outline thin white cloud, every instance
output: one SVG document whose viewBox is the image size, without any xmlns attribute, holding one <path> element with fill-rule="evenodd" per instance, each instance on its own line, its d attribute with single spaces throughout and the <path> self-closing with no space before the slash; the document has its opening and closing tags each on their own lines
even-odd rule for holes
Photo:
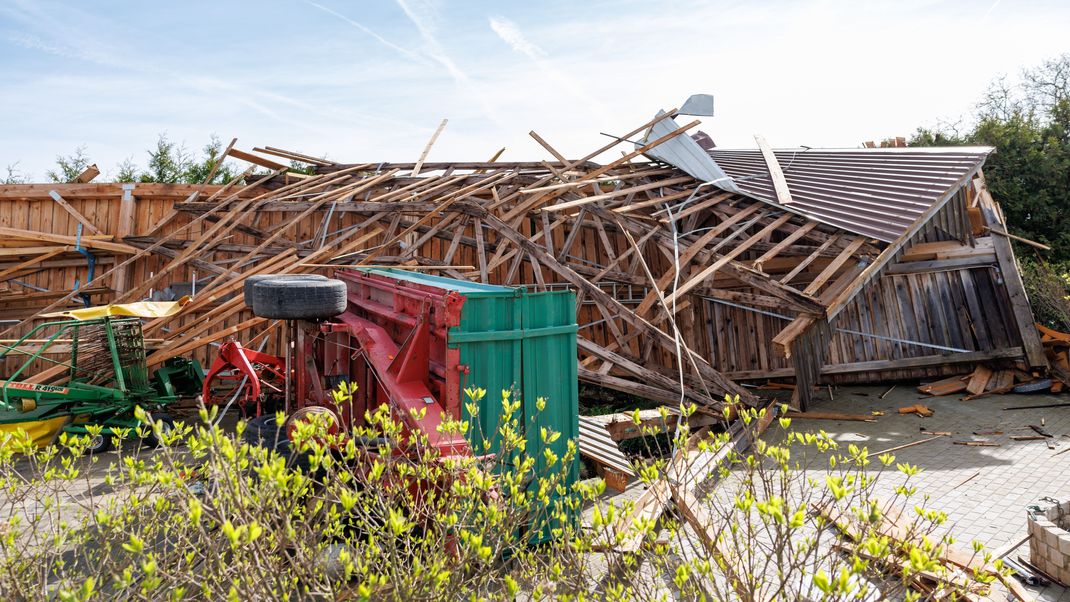
<svg viewBox="0 0 1070 602">
<path fill-rule="evenodd" d="M 537 60 L 546 56 L 546 52 L 536 45 L 528 40 L 524 34 L 514 22 L 506 18 L 498 16 L 489 17 L 490 28 L 515 51 L 532 59 Z"/>
<path fill-rule="evenodd" d="M 248 108 L 276 122 L 308 131 L 331 131 L 328 127 L 316 123 L 315 119 L 330 121 L 344 120 L 353 123 L 366 123 L 370 120 L 393 122 L 396 126 L 413 129 L 410 123 L 383 116 L 358 113 L 295 98 L 269 88 L 263 88 L 235 79 L 226 79 L 193 71 L 173 69 L 150 54 L 134 52 L 76 28 L 39 5 L 20 0 L 6 11 L 25 25 L 24 30 L 8 30 L 3 36 L 10 42 L 28 49 L 72 60 L 85 61 L 116 71 L 126 71 L 139 82 L 157 81 L 161 89 L 177 86 L 186 94 L 193 93 L 216 102 L 222 99 Z M 394 48 L 426 65 L 428 61 L 417 54 L 399 47 Z M 300 114 L 288 109 L 299 109 Z"/>
<path fill-rule="evenodd" d="M 447 69 L 451 76 L 461 84 L 467 86 L 471 86 L 471 79 L 452 59 L 445 51 L 439 42 L 435 34 L 431 23 L 432 9 L 428 6 L 423 6 L 417 11 L 408 0 L 395 0 L 399 6 L 416 28 L 427 47 L 427 51 L 434 60 Z"/>
<path fill-rule="evenodd" d="M 487 101 L 487 96 L 480 91 L 466 72 L 462 70 L 445 50 L 435 34 L 433 25 L 434 9 L 430 6 L 418 2 L 418 7 L 408 0 L 396 0 L 398 5 L 416 28 L 425 44 L 427 54 L 435 61 L 442 65 L 458 85 L 470 93 L 482 108 L 485 116 L 497 123 L 503 122 L 495 109 Z"/>
<path fill-rule="evenodd" d="M 589 110 L 596 114 L 600 114 L 605 111 L 605 107 L 599 100 L 588 93 L 580 83 L 550 62 L 547 53 L 541 48 L 529 40 L 516 23 L 504 17 L 498 16 L 493 16 L 488 19 L 491 30 L 516 52 L 532 60 L 545 76 L 557 82 L 562 90 L 568 91 L 575 98 L 586 104 Z"/>
<path fill-rule="evenodd" d="M 987 20 L 988 18 L 1001 2 L 1003 0 L 995 0 L 985 13 L 982 20 Z"/>
<path fill-rule="evenodd" d="M 361 23 L 335 11 L 327 7 L 310 0 L 304 0 L 305 3 L 331 15 L 343 21 L 388 47 L 402 55 L 412 60 L 425 64 L 427 63 L 426 59 L 414 52 L 408 49 L 398 45 L 386 39 L 376 32 Z"/>
</svg>

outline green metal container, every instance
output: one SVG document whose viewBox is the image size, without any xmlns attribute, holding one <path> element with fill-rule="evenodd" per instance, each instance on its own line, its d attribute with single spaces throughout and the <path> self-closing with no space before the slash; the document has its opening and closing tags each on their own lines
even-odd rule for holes
<svg viewBox="0 0 1070 602">
<path fill-rule="evenodd" d="M 578 406 L 576 299 L 573 291 L 528 292 L 525 288 L 489 285 L 397 270 L 368 269 L 367 272 L 383 274 L 395 279 L 452 291 L 464 297 L 459 324 L 448 330 L 447 347 L 459 350 L 459 363 L 469 369 L 460 385 L 464 419 L 470 422 L 468 439 L 476 455 L 499 452 L 498 430 L 502 414 L 502 391 L 508 391 L 512 400 L 522 400 L 520 411 L 512 417 L 523 422 L 527 453 L 536 459 L 536 474 L 544 475 L 562 470 L 561 460 L 553 467 L 548 467 L 544 449 L 549 448 L 560 460 L 565 457 L 569 441 L 579 441 Z M 463 390 L 466 386 L 486 389 L 474 418 L 467 409 L 468 399 Z M 567 468 L 566 485 L 572 485 L 579 477 L 578 453 Z M 549 445 L 542 444 L 542 428 L 561 434 Z M 545 539 L 546 533 L 543 527 L 535 540 Z M 545 401 L 542 411 L 537 408 L 539 397 Z"/>
</svg>

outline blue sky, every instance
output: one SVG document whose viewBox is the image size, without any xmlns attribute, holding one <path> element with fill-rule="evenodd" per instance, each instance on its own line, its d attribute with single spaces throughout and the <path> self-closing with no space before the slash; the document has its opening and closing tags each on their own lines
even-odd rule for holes
<svg viewBox="0 0 1070 602">
<path fill-rule="evenodd" d="M 239 139 L 239 148 L 272 145 L 348 162 L 415 160 L 442 118 L 451 120 L 428 159 L 482 160 L 506 146 L 503 161 L 549 158 L 527 133 L 534 129 L 566 155 L 579 156 L 605 143 L 599 132 L 623 133 L 648 120 L 658 108 L 677 106 L 692 92 L 713 93 L 717 112 L 701 126 L 722 146 L 754 147 L 753 134 L 760 133 L 775 146 L 853 147 L 865 140 L 911 133 L 915 128 L 967 114 L 992 78 L 1070 50 L 1070 2 L 1005 0 L 938 2 L 929 0 L 642 2 L 629 0 L 518 2 L 284 0 L 151 2 L 0 0 L 0 167 L 18 162 L 18 169 L 40 181 L 56 156 L 82 145 L 107 176 L 123 158 L 142 163 L 160 131 L 191 148 L 200 148 L 211 134 Z"/>
</svg>

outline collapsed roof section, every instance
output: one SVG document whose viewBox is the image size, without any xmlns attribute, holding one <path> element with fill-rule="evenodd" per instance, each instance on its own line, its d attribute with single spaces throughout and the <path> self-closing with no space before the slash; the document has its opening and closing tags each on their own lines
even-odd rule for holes
<svg viewBox="0 0 1070 602">
<path fill-rule="evenodd" d="M 791 192 L 792 209 L 818 221 L 885 242 L 895 241 L 930 207 L 969 181 L 981 168 L 986 158 L 994 149 L 988 147 L 907 148 L 837 149 L 781 149 L 774 152 Z M 709 154 L 743 193 L 766 202 L 777 203 L 777 197 L 767 165 L 760 151 L 747 149 L 741 150 L 711 149 Z"/>
<path fill-rule="evenodd" d="M 8 332 L 25 331 L 42 312 L 69 307 L 90 293 L 97 304 L 129 301 L 197 279 L 197 295 L 182 315 L 146 324 L 146 336 L 160 338 L 149 363 L 192 352 L 206 360 L 210 344 L 228 336 L 267 339 L 268 351 L 282 343 L 279 326 L 249 315 L 237 294 L 250 274 L 320 272 L 336 266 L 397 265 L 489 284 L 526 285 L 539 291 L 567 287 L 578 292 L 579 377 L 588 382 L 661 401 L 689 400 L 716 407 L 726 394 L 755 399 L 724 373 L 741 370 L 749 378 L 787 368 L 796 378 L 799 402 L 805 404 L 824 368 L 836 316 L 852 319 L 854 307 L 914 241 L 943 241 L 972 250 L 975 246 L 971 212 L 979 196 L 963 192 L 990 149 L 831 151 L 780 151 L 775 154 L 791 188 L 792 204 L 779 204 L 760 151 L 714 151 L 706 157 L 735 181 L 740 193 L 707 184 L 721 177 L 635 159 L 644 154 L 659 155 L 668 141 L 692 139 L 685 132 L 698 123 L 676 126 L 661 115 L 581 159 L 568 160 L 537 136 L 557 162 L 337 163 L 269 147 L 230 154 L 273 172 L 256 177 L 245 174 L 226 186 L 186 188 L 139 184 L 126 191 L 115 185 L 79 184 L 0 187 L 2 221 L 21 226 L 1 228 L 11 263 L 0 268 L 37 292 L 0 291 L 0 318 L 24 320 Z M 942 331 L 968 324 L 932 304 L 925 325 L 944 320 L 949 328 L 925 328 L 896 339 L 900 347 L 950 346 L 930 339 Z M 69 251 L 86 220 L 102 233 L 88 242 L 109 270 L 88 282 L 83 258 Z M 650 133 L 636 149 L 604 166 L 590 160 L 660 123 L 669 130 Z M 1003 277 L 984 280 L 984 287 L 1011 286 L 1014 265 L 996 245 L 979 260 L 998 263 Z M 1000 344 L 999 358 L 1020 358 L 1025 339 L 1002 337 L 987 343 L 952 345 L 956 349 Z M 875 319 L 839 332 L 889 338 L 888 322 Z M 979 305 L 1024 302 L 1024 295 L 994 293 L 966 300 Z M 902 297 L 903 308 L 926 307 L 925 286 Z M 1030 312 L 1017 304 L 1006 327 L 1032 325 Z M 261 155 L 307 163 L 314 174 L 289 173 L 285 165 Z M 763 316 L 759 321 L 714 311 L 715 306 Z M 848 364 L 859 359 L 845 351 L 836 356 Z M 986 263 L 970 263 L 967 270 L 996 268 Z M 70 282 L 86 283 L 69 293 Z"/>
</svg>

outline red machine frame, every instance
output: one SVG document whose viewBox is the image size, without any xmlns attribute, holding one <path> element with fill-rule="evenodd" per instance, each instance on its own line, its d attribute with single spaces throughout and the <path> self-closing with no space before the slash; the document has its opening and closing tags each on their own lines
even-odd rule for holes
<svg viewBox="0 0 1070 602">
<path fill-rule="evenodd" d="M 336 413 L 344 430 L 363 425 L 366 413 L 386 404 L 395 418 L 404 424 L 407 432 L 421 432 L 442 456 L 471 455 L 471 450 L 462 433 L 444 432 L 439 428 L 446 419 L 461 420 L 462 412 L 460 393 L 469 370 L 459 362 L 460 350 L 447 347 L 448 328 L 459 325 L 464 297 L 442 289 L 392 279 L 385 276 L 353 270 L 339 270 L 334 277 L 346 283 L 348 303 L 345 313 L 324 322 L 295 321 L 292 325 L 292 357 L 289 365 L 292 402 L 282 409 L 289 413 L 311 406 L 325 407 Z M 234 371 L 228 378 L 250 377 L 244 396 L 259 401 L 265 396 L 259 382 L 265 370 L 276 371 L 285 364 L 284 359 L 243 348 L 230 341 L 223 346 L 205 381 L 205 402 L 209 404 L 212 381 L 226 370 Z M 351 404 L 337 405 L 330 392 L 342 381 L 358 384 Z"/>
</svg>

